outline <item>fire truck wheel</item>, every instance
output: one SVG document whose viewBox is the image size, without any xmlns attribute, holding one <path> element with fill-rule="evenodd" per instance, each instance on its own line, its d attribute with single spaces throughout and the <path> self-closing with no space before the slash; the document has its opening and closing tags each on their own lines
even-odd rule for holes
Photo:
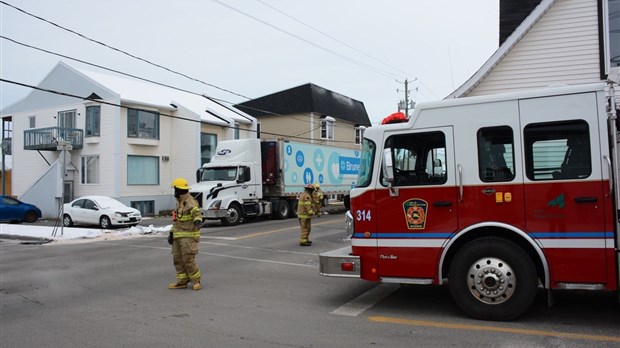
<svg viewBox="0 0 620 348">
<path fill-rule="evenodd" d="M 232 202 L 227 211 L 226 217 L 222 218 L 221 219 L 222 224 L 227 226 L 231 226 L 236 225 L 240 222 L 241 218 L 241 209 L 238 204 Z"/>
<path fill-rule="evenodd" d="M 513 320 L 525 312 L 535 300 L 537 288 L 537 278 L 534 264 L 525 251 L 518 245 L 508 240 L 495 237 L 486 237 L 471 241 L 462 247 L 456 254 L 451 263 L 449 272 L 449 286 L 451 294 L 455 301 L 463 311 L 472 317 L 485 320 L 506 321 Z"/>
</svg>

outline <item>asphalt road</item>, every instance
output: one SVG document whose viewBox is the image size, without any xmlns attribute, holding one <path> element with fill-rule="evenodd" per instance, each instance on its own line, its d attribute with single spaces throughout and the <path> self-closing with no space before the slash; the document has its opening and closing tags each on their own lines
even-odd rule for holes
<svg viewBox="0 0 620 348">
<path fill-rule="evenodd" d="M 299 228 L 296 219 L 252 222 L 233 227 L 224 227 L 216 223 L 207 223 L 201 231 L 200 253 L 197 258 L 206 286 L 200 291 L 167 289 L 167 283 L 174 281 L 174 269 L 165 235 L 149 235 L 126 239 L 77 243 L 54 243 L 42 245 L 25 245 L 12 242 L 0 243 L 0 342 L 2 347 L 157 347 L 180 346 L 221 347 L 359 347 L 378 346 L 401 347 L 620 347 L 620 310 L 615 295 L 610 293 L 557 293 L 555 307 L 547 308 L 545 293 L 541 291 L 532 309 L 518 321 L 507 323 L 475 321 L 462 314 L 451 300 L 446 286 L 407 286 L 369 283 L 358 279 L 325 278 L 318 275 L 318 253 L 344 246 L 344 215 L 336 214 L 314 219 L 311 238 L 315 243 L 310 247 L 298 246 Z M 169 223 L 164 219 L 152 219 L 154 225 Z"/>
</svg>

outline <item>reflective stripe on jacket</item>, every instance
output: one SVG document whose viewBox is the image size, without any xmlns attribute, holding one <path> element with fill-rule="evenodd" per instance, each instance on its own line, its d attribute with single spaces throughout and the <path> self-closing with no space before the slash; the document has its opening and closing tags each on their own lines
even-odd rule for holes
<svg viewBox="0 0 620 348">
<path fill-rule="evenodd" d="M 194 238 L 196 239 L 200 237 L 200 230 L 194 225 L 194 221 L 202 221 L 202 214 L 199 208 L 198 203 L 188 192 L 177 199 L 176 212 L 176 219 L 173 223 L 172 230 L 174 238 Z"/>
<path fill-rule="evenodd" d="M 314 213 L 312 205 L 312 199 L 309 193 L 308 193 L 304 191 L 304 192 L 300 194 L 298 201 L 297 214 L 298 218 L 311 218 L 314 214 Z"/>
</svg>

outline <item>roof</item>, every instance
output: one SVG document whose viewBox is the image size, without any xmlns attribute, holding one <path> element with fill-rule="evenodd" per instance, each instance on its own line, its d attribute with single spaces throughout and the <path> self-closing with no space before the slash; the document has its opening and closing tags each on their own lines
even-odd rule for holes
<svg viewBox="0 0 620 348">
<path fill-rule="evenodd" d="M 516 45 L 525 35 L 543 16 L 557 0 L 542 0 L 539 5 L 535 7 L 533 11 L 528 15 L 514 31 L 500 46 L 488 60 L 483 64 L 481 68 L 458 88 L 444 99 L 459 98 L 465 96 L 475 88 L 499 63 Z"/>
<path fill-rule="evenodd" d="M 223 125 L 229 124 L 213 114 L 225 118 L 230 118 L 239 123 L 253 123 L 253 117 L 235 109 L 232 105 L 214 101 L 213 99 L 168 87 L 116 76 L 109 75 L 83 70 L 77 70 L 81 73 L 106 88 L 119 94 L 121 99 L 125 102 L 150 105 L 165 109 L 169 109 L 182 106 L 200 116 L 202 121 L 214 124 Z"/>
<path fill-rule="evenodd" d="M 255 117 L 270 115 L 275 115 L 284 116 L 294 114 L 313 112 L 343 120 L 359 125 L 370 126 L 371 124 L 363 102 L 348 97 L 310 83 L 234 105 L 237 108 Z"/>
</svg>

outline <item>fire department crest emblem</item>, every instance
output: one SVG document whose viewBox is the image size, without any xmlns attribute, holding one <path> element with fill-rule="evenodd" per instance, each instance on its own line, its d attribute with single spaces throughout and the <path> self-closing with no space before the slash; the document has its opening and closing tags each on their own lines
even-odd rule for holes
<svg viewBox="0 0 620 348">
<path fill-rule="evenodd" d="M 427 209 L 428 205 L 427 202 L 421 199 L 413 198 L 415 199 L 410 199 L 404 202 L 403 205 L 407 225 L 409 229 L 424 229 L 427 215 Z"/>
</svg>

